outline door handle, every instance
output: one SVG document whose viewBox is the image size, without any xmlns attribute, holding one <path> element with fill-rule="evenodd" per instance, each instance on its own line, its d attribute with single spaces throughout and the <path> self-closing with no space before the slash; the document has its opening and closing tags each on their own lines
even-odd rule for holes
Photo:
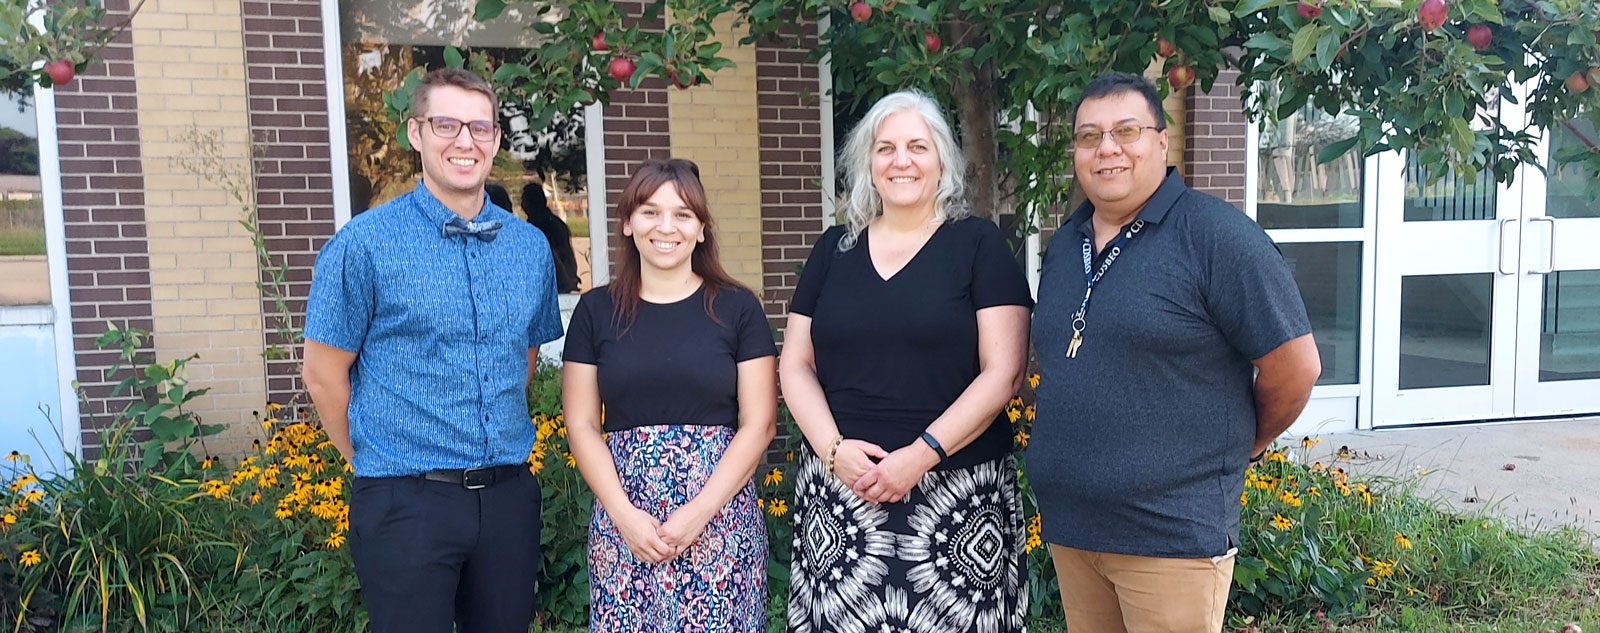
<svg viewBox="0 0 1600 633">
<path fill-rule="evenodd" d="M 1499 273 L 1503 275 L 1515 275 L 1517 270 L 1513 269 L 1509 271 L 1506 269 L 1504 260 L 1505 250 L 1505 232 L 1508 225 L 1517 221 L 1517 218 L 1507 218 L 1500 221 L 1498 234 L 1499 240 L 1497 255 L 1497 268 Z"/>
<path fill-rule="evenodd" d="M 1550 224 L 1549 238 L 1546 251 L 1546 266 L 1542 269 L 1529 269 L 1530 274 L 1548 274 L 1554 272 L 1554 240 L 1556 225 L 1555 219 L 1547 216 L 1541 216 L 1528 219 L 1530 224 L 1537 222 L 1546 222 Z"/>
</svg>

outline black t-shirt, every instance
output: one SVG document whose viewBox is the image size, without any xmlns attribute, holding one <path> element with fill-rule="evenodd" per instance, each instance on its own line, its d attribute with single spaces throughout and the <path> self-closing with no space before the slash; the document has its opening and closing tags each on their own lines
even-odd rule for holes
<svg viewBox="0 0 1600 633">
<path fill-rule="evenodd" d="M 1032 306 L 1029 285 L 997 227 L 986 219 L 968 218 L 940 226 L 913 258 L 887 281 L 880 277 L 870 260 L 868 235 L 864 230 L 854 248 L 840 253 L 837 246 L 845 228 L 837 225 L 823 234 L 809 257 L 795 291 L 790 311 L 812 317 L 811 332 L 818 378 L 841 433 L 847 438 L 867 440 L 891 451 L 909 445 L 962 394 L 980 372 L 976 311 L 1000 305 Z M 1012 433 L 1002 413 L 983 435 L 937 468 L 944 469 L 966 467 L 1005 456 L 1012 448 Z"/>
<path fill-rule="evenodd" d="M 613 317 L 613 302 L 607 285 L 585 292 L 573 313 L 567 333 L 563 361 L 596 365 L 599 391 L 605 414 L 604 431 L 610 432 L 651 425 L 690 425 L 738 427 L 737 362 L 777 354 L 767 320 L 757 297 L 744 288 L 721 290 L 712 306 L 720 325 L 705 312 L 703 287 L 686 298 L 667 305 L 640 301 L 634 324 L 624 333 Z"/>
</svg>

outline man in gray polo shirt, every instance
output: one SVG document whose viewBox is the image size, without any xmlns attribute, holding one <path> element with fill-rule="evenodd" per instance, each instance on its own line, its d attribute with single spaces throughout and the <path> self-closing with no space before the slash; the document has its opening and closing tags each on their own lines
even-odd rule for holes
<svg viewBox="0 0 1600 633">
<path fill-rule="evenodd" d="M 1239 532 L 1239 502 L 1246 466 L 1296 419 L 1321 369 L 1302 300 L 1286 264 L 1265 232 L 1238 209 L 1219 199 L 1187 188 L 1178 172 L 1165 166 L 1168 144 L 1164 115 L 1153 86 L 1136 76 L 1114 72 L 1090 83 L 1073 114 L 1075 173 L 1088 198 L 1057 231 L 1045 256 L 1032 333 L 1041 375 L 1036 422 L 1026 469 L 1041 510 L 1044 541 L 1050 542 L 1071 633 L 1216 632 L 1221 629 Z"/>
</svg>

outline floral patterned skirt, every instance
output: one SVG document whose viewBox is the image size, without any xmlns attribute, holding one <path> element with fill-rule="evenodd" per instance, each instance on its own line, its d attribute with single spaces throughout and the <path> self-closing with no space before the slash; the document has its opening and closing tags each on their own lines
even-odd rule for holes
<svg viewBox="0 0 1600 633">
<path fill-rule="evenodd" d="M 802 450 L 800 474 L 796 485 L 794 549 L 788 610 L 789 631 L 797 633 L 847 632 L 970 633 L 1025 633 L 1028 596 L 1024 522 L 1014 459 L 1008 457 L 965 468 L 929 472 L 899 503 L 877 504 L 864 501 L 824 470 L 823 463 L 807 448 Z"/>
<path fill-rule="evenodd" d="M 637 560 L 602 506 L 597 501 L 589 533 L 590 631 L 628 633 L 710 632 L 753 633 L 765 631 L 767 537 L 753 481 L 747 483 L 710 521 L 701 535 L 684 553 L 656 565 Z M 734 436 L 734 429 L 720 426 L 658 425 L 611 432 L 607 440 L 622 485 L 632 504 L 662 521 L 702 490 Z"/>
</svg>

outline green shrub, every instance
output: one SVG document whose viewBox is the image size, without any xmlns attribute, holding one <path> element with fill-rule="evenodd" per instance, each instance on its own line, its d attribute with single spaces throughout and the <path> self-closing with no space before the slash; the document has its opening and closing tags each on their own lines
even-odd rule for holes
<svg viewBox="0 0 1600 633">
<path fill-rule="evenodd" d="M 1377 610 L 1396 611 L 1446 606 L 1462 618 L 1481 618 L 1523 607 L 1529 586 L 1555 590 L 1583 583 L 1582 570 L 1594 566 L 1583 535 L 1573 530 L 1527 534 L 1485 514 L 1461 515 L 1419 495 L 1416 479 L 1352 479 L 1338 464 L 1304 463 L 1317 438 L 1306 438 L 1298 450 L 1275 449 L 1247 473 L 1241 520 L 1241 552 L 1234 573 L 1233 612 L 1248 616 L 1324 612 L 1335 617 L 1357 617 Z"/>
<path fill-rule="evenodd" d="M 201 497 L 196 481 L 128 467 L 131 422 L 126 421 L 101 434 L 101 454 L 94 462 L 82 462 L 69 452 L 65 456 L 69 470 L 40 476 L 21 453 L 9 453 L 8 485 L 0 493 L 0 549 L 0 597 L 0 617 L 19 630 L 132 630 L 183 631 L 204 628 L 216 620 L 202 588 L 219 560 L 232 559 L 238 546 L 192 518 Z"/>
<path fill-rule="evenodd" d="M 343 551 L 349 527 L 348 509 L 350 476 L 349 467 L 320 428 L 301 421 L 282 421 L 275 417 L 282 407 L 269 404 L 260 425 L 270 436 L 230 471 L 207 459 L 199 488 L 207 497 L 205 518 L 240 547 L 229 574 L 217 579 L 214 588 L 226 597 L 225 621 L 243 630 L 329 633 L 366 631 L 367 617 L 359 599 L 358 585 L 349 556 Z"/>
<path fill-rule="evenodd" d="M 229 469 L 211 458 L 196 462 L 189 449 L 207 432 L 181 409 L 193 393 L 184 385 L 182 360 L 164 365 L 135 362 L 144 334 L 131 331 L 101 338 L 123 350 L 123 368 L 134 374 L 123 390 L 143 396 L 102 439 L 102 455 L 88 464 L 68 456 L 71 474 L 39 476 L 16 451 L 9 455 L 8 485 L 0 489 L 0 617 L 15 630 L 255 631 L 340 633 L 366 630 L 367 620 L 346 546 L 350 471 L 318 425 L 275 417 L 282 408 L 269 404 L 254 451 Z M 1315 438 L 1294 451 L 1275 449 L 1246 475 L 1241 541 L 1229 618 L 1236 624 L 1284 623 L 1293 630 L 1326 629 L 1333 621 L 1361 628 L 1376 622 L 1415 623 L 1454 619 L 1494 622 L 1541 598 L 1588 595 L 1583 585 L 1599 575 L 1583 534 L 1574 531 L 1528 534 L 1485 515 L 1458 515 L 1418 496 L 1416 480 L 1354 479 L 1336 465 L 1304 464 Z M 588 612 L 587 533 L 594 501 L 570 454 L 560 407 L 559 368 L 541 362 L 529 388 L 529 410 L 538 435 L 528 459 L 544 490 L 537 630 L 582 630 Z M 794 532 L 792 509 L 797 452 L 803 439 L 786 409 L 780 409 L 780 439 L 755 477 L 768 532 L 769 630 L 784 631 Z M 1040 538 L 1038 508 L 1022 478 L 1029 562 L 1030 620 L 1040 630 L 1061 631 L 1060 601 L 1049 555 Z M 1019 471 L 1035 417 L 1030 392 L 1038 376 L 1005 409 L 1014 429 Z M 169 419 L 171 441 L 135 443 L 132 432 Z"/>
</svg>

